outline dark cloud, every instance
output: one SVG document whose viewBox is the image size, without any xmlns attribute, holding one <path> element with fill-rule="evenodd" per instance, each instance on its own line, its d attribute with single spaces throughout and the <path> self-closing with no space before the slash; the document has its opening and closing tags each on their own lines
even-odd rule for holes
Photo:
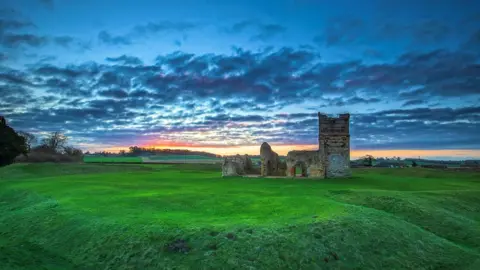
<svg viewBox="0 0 480 270">
<path fill-rule="evenodd" d="M 100 33 L 99 31 L 98 37 L 99 41 L 105 44 L 110 45 L 128 45 L 132 44 L 132 42 L 130 38 L 125 36 L 115 36 L 111 34 L 106 31 L 101 31 Z"/>
<path fill-rule="evenodd" d="M 405 102 L 402 106 L 402 107 L 406 107 L 410 106 L 419 105 L 425 104 L 425 101 L 417 99 L 413 100 L 409 100 Z"/>
<path fill-rule="evenodd" d="M 138 57 L 122 55 L 123 56 L 115 57 L 108 57 L 107 56 L 106 61 L 123 64 L 126 65 L 142 65 L 143 63 Z"/>
<path fill-rule="evenodd" d="M 53 39 L 55 43 L 63 47 L 69 48 L 68 47 L 74 42 L 74 38 L 69 36 L 57 36 L 59 37 L 54 37 Z"/>
<path fill-rule="evenodd" d="M 257 23 L 256 21 L 252 20 L 243 20 L 245 21 L 238 22 L 232 25 L 230 28 L 224 29 L 224 31 L 229 33 L 236 34 L 242 32 L 248 28 L 250 27 L 254 27 Z"/>
<path fill-rule="evenodd" d="M 421 105 L 420 100 L 441 99 L 454 93 L 456 98 L 479 98 L 474 88 L 478 83 L 479 72 L 478 59 L 469 54 L 441 50 L 424 53 L 413 52 L 404 54 L 394 61 L 382 64 L 366 64 L 359 61 L 330 63 L 322 62 L 318 54 L 308 49 L 278 48 L 253 52 L 237 49 L 230 55 L 213 54 L 199 55 L 177 52 L 157 57 L 154 65 L 143 65 L 132 56 L 122 56 L 107 59 L 107 64 L 88 63 L 62 66 L 40 63 L 21 70 L 0 66 L 0 85 L 5 97 L 0 104 L 16 127 L 34 126 L 41 130 L 67 129 L 74 134 L 87 134 L 100 142 L 108 141 L 106 136 L 92 131 L 104 130 L 106 134 L 119 138 L 128 133 L 133 138 L 142 134 L 159 132 L 165 136 L 175 130 L 192 132 L 217 130 L 220 134 L 212 135 L 211 141 L 247 140 L 245 136 L 256 136 L 247 143 L 262 138 L 281 143 L 316 143 L 317 123 L 316 113 L 281 113 L 284 107 L 310 102 L 315 108 L 369 104 L 375 106 L 376 113 L 352 114 L 352 145 L 358 148 L 420 145 L 429 139 L 426 134 L 435 134 L 439 138 L 428 147 L 480 147 L 472 143 L 474 134 L 479 134 L 480 111 L 479 107 L 455 108 L 421 108 L 398 110 L 381 110 L 389 100 L 403 102 L 404 106 Z M 461 138 L 455 145 L 450 138 Z M 290 132 L 278 132 L 279 128 Z M 136 119 L 130 122 L 124 119 Z M 15 108 L 22 108 L 20 113 Z"/>
<path fill-rule="evenodd" d="M 267 41 L 281 34 L 286 32 L 286 27 L 278 24 L 267 24 L 254 20 L 245 20 L 234 24 L 230 27 L 222 30 L 226 33 L 232 34 L 236 34 L 244 32 L 251 29 L 254 33 L 251 38 L 252 41 Z"/>
<path fill-rule="evenodd" d="M 119 73 L 117 73 L 113 71 L 104 71 L 96 82 L 96 86 L 98 87 L 102 86 L 107 87 L 113 87 L 111 86 L 120 87 L 129 87 L 130 85 L 130 78 Z"/>
<path fill-rule="evenodd" d="M 281 114 L 278 114 L 274 116 L 279 119 L 285 118 L 290 119 L 296 119 L 303 118 L 316 117 L 318 116 L 317 113 L 295 113 L 287 114 L 289 113 L 285 113 Z"/>
<path fill-rule="evenodd" d="M 393 110 L 383 111 L 375 114 L 354 116 L 354 122 L 352 126 L 352 132 L 359 134 L 368 134 L 368 136 L 364 135 L 357 135 L 356 142 L 358 148 L 381 149 L 400 149 L 404 148 L 431 149 L 453 149 L 458 148 L 480 149 L 480 144 L 474 141 L 475 136 L 479 131 L 480 111 L 480 107 L 458 108 L 460 109 L 444 108 L 439 108 L 435 109 L 425 108 L 420 108 L 408 110 Z M 361 140 L 366 137 L 374 138 L 374 136 L 381 136 L 378 140 L 374 140 L 367 142 Z"/>
<path fill-rule="evenodd" d="M 0 35 L 4 32 L 8 30 L 9 31 L 15 30 L 19 30 L 24 28 L 36 26 L 32 23 L 27 21 L 23 21 L 6 19 L 0 19 Z"/>
<path fill-rule="evenodd" d="M 0 44 L 5 47 L 12 48 L 17 48 L 23 45 L 26 45 L 32 47 L 40 47 L 44 46 L 48 44 L 52 44 L 68 48 L 72 47 L 74 45 L 82 50 L 90 49 L 90 45 L 86 42 L 78 40 L 73 37 L 69 36 L 56 36 L 52 37 L 28 33 L 18 33 L 18 30 L 29 27 L 36 27 L 33 23 L 27 21 L 9 20 L 0 19 Z"/>
<path fill-rule="evenodd" d="M 414 92 L 400 94 L 400 97 L 404 97 L 409 98 L 413 97 L 446 96 L 461 96 L 478 94 L 478 88 L 475 86 L 479 84 L 480 65 L 477 62 L 480 56 L 473 54 L 441 50 L 437 50 L 426 53 L 418 53 L 416 52 L 406 53 L 398 58 L 396 62 L 388 64 L 363 65 L 345 75 L 348 79 L 343 87 L 346 90 L 358 89 L 367 87 L 371 89 L 370 92 L 384 95 L 387 93 L 401 93 L 404 89 L 413 88 L 417 88 Z"/>
<path fill-rule="evenodd" d="M 427 108 L 422 108 L 407 110 L 388 110 L 370 114 L 351 114 L 351 143 L 353 149 L 480 149 L 480 144 L 475 138 L 480 129 L 480 107 L 467 107 L 458 109 L 446 108 L 431 109 Z M 316 136 L 318 131 L 316 127 L 318 118 L 311 118 L 299 121 L 292 117 L 292 121 L 276 124 L 286 130 L 292 130 L 292 134 L 279 133 L 276 140 L 285 143 L 296 144 L 300 143 L 309 144 L 316 144 Z M 275 133 L 264 129 L 260 134 L 271 135 Z M 286 115 L 280 115 L 276 118 L 284 119 Z"/>
<path fill-rule="evenodd" d="M 69 66 L 71 67 L 59 67 L 52 65 L 47 65 L 49 64 L 45 65 L 42 65 L 33 69 L 32 71 L 36 74 L 46 76 L 56 76 L 66 78 L 73 78 L 81 76 L 89 73 L 88 71 L 80 69 L 77 67 Z"/>
<path fill-rule="evenodd" d="M 176 32 L 183 33 L 182 41 L 186 41 L 186 33 L 190 31 L 201 27 L 201 25 L 190 22 L 180 21 L 161 21 L 159 22 L 151 22 L 134 26 L 131 30 L 126 33 L 119 35 L 114 35 L 106 31 L 101 31 L 98 35 L 99 41 L 105 44 L 110 45 L 131 45 L 136 39 L 143 38 L 147 38 L 156 34 L 166 32 Z"/>
<path fill-rule="evenodd" d="M 41 65 L 31 69 L 36 74 L 42 76 L 54 76 L 60 81 L 75 80 L 74 84 L 87 88 L 104 87 L 100 90 L 138 88 L 134 94 L 174 103 L 179 98 L 207 99 L 213 97 L 230 101 L 222 103 L 224 108 L 233 109 L 260 108 L 264 105 L 276 108 L 300 102 L 307 98 L 326 101 L 325 106 L 343 106 L 349 104 L 370 104 L 382 101 L 381 97 L 396 98 L 406 101 L 434 96 L 457 96 L 478 94 L 479 65 L 474 55 L 439 50 L 426 53 L 406 53 L 391 63 L 367 65 L 357 61 L 333 63 L 322 63 L 318 55 L 310 50 L 285 48 L 277 50 L 268 50 L 256 52 L 238 50 L 232 55 L 197 55 L 178 52 L 157 57 L 155 66 L 143 66 L 138 58 L 124 55 L 105 60 L 122 65 L 102 66 L 95 64 L 76 66 L 58 67 L 50 65 Z M 323 99 L 325 94 L 335 94 L 341 97 L 333 99 Z M 244 102 L 232 102 L 231 99 L 240 99 Z"/>
<path fill-rule="evenodd" d="M 352 97 L 350 98 L 340 98 L 327 100 L 327 104 L 326 104 L 321 107 L 336 106 L 342 106 L 349 105 L 364 104 L 377 103 L 383 101 L 378 98 L 368 98 L 356 97 Z"/>
<path fill-rule="evenodd" d="M 25 87 L 34 86 L 34 83 L 32 82 L 28 79 L 28 75 L 27 73 L 15 70 L 3 70 L 5 71 L 0 71 L 0 82 L 2 82 L 7 86 L 18 86 Z"/>
<path fill-rule="evenodd" d="M 27 45 L 33 47 L 40 47 L 46 45 L 48 41 L 48 38 L 43 36 L 39 36 L 31 34 L 18 34 L 8 33 L 0 37 L 0 41 L 2 45 L 6 47 L 15 48 L 23 45 Z"/>
<path fill-rule="evenodd" d="M 114 89 L 110 89 L 112 90 L 106 90 L 97 92 L 99 93 L 97 94 L 104 97 L 108 97 L 121 99 L 126 98 L 128 97 L 128 93 L 126 91 L 122 90 Z"/>
<path fill-rule="evenodd" d="M 131 31 L 131 35 L 135 35 L 135 34 L 143 36 L 147 36 L 153 34 L 170 31 L 177 32 L 183 32 L 192 30 L 201 26 L 190 22 L 181 22 L 163 21 L 161 22 L 150 22 L 146 24 L 140 25 L 135 26 Z"/>
<path fill-rule="evenodd" d="M 252 40 L 266 41 L 273 38 L 282 33 L 286 32 L 286 28 L 280 25 L 276 24 L 266 24 L 262 25 L 259 25 L 258 28 L 259 33 L 251 37 Z"/>
<path fill-rule="evenodd" d="M 29 33 L 21 33 L 20 30 L 27 28 L 36 28 L 36 25 L 29 21 L 25 20 L 20 20 L 18 15 L 14 13 L 11 14 L 5 18 L 0 18 L 0 45 L 4 46 L 4 47 L 17 49 L 22 46 L 37 47 L 41 47 L 50 44 L 52 44 L 68 48 L 74 45 L 82 50 L 82 51 L 90 48 L 89 44 L 70 36 L 48 36 Z M 53 1 L 45 1 L 45 3 L 53 5 Z"/>
<path fill-rule="evenodd" d="M 39 59 L 37 63 L 40 65 L 45 64 L 49 62 L 53 61 L 57 59 L 57 57 L 55 56 L 49 55 L 51 56 L 43 56 Z"/>
</svg>

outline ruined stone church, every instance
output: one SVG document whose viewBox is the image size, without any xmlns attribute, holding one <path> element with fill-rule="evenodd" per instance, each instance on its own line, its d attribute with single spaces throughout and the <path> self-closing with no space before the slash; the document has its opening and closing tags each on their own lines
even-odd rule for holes
<svg viewBox="0 0 480 270">
<path fill-rule="evenodd" d="M 319 149 L 316 151 L 291 151 L 287 154 L 286 161 L 286 172 L 287 176 L 295 176 L 295 168 L 300 165 L 303 176 L 308 177 L 325 178 L 346 177 L 350 176 L 350 145 L 349 122 L 350 114 L 342 114 L 337 118 L 318 113 L 318 119 L 319 133 L 318 137 Z"/>
<path fill-rule="evenodd" d="M 288 153 L 285 162 L 280 159 L 278 154 L 274 152 L 269 144 L 265 142 L 260 147 L 261 166 L 260 171 L 260 176 L 286 176 L 293 177 L 297 176 L 296 172 L 296 168 L 301 168 L 301 176 L 305 177 L 320 178 L 325 178 L 348 177 L 351 175 L 350 168 L 350 139 L 349 126 L 350 114 L 340 114 L 339 117 L 329 117 L 318 112 L 318 126 L 319 130 L 318 139 L 319 146 L 318 150 L 310 151 L 291 151 Z M 243 168 L 245 164 L 251 164 L 251 161 L 243 161 L 249 159 L 247 155 L 238 162 L 239 157 L 228 157 L 224 159 L 223 176 L 248 174 L 248 168 Z"/>
</svg>

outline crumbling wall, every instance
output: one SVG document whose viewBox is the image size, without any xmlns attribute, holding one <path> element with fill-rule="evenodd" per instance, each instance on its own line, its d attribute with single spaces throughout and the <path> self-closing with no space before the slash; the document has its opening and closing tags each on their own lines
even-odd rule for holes
<svg viewBox="0 0 480 270">
<path fill-rule="evenodd" d="M 350 114 L 342 114 L 337 118 L 332 118 L 320 113 L 318 114 L 319 120 L 319 158 L 325 169 L 324 172 L 325 177 L 329 178 L 340 177 L 347 177 L 351 175 L 350 166 L 350 145 L 349 122 Z"/>
<path fill-rule="evenodd" d="M 320 161 L 318 151 L 291 151 L 287 154 L 286 161 L 286 175 L 293 177 L 295 176 L 295 168 L 299 165 L 302 169 L 302 176 L 307 177 L 324 177 L 323 169 L 323 165 Z"/>
<path fill-rule="evenodd" d="M 237 156 L 233 156 L 225 157 L 223 162 L 222 165 L 222 176 L 235 176 L 244 175 L 248 173 L 252 170 L 253 170 L 253 164 L 249 156 L 247 155 L 242 156 L 240 155 L 235 155 Z"/>
<path fill-rule="evenodd" d="M 261 176 L 284 176 L 286 167 L 285 163 L 281 161 L 277 153 L 273 151 L 271 147 L 268 143 L 264 142 L 261 146 L 260 150 L 261 162 Z"/>
</svg>

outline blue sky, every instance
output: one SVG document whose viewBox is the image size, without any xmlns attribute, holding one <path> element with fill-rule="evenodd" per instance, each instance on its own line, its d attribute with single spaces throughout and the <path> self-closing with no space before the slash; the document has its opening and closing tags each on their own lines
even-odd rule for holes
<svg viewBox="0 0 480 270">
<path fill-rule="evenodd" d="M 117 149 L 133 144 L 205 148 L 220 153 L 244 152 L 264 141 L 280 147 L 315 147 L 317 131 L 315 113 L 319 111 L 332 114 L 347 112 L 352 114 L 352 150 L 362 150 L 471 151 L 464 155 L 479 156 L 480 88 L 480 2 L 471 0 L 455 1 L 322 1 L 318 0 L 248 1 L 186 0 L 168 1 L 4 0 L 0 5 L 0 104 L 0 114 L 5 115 L 13 127 L 39 134 L 59 130 L 66 132 L 77 145 L 85 149 Z"/>
</svg>

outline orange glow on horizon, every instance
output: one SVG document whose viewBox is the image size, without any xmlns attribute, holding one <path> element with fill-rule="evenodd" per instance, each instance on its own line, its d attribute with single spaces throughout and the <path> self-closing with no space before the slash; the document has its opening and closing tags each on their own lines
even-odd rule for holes
<svg viewBox="0 0 480 270">
<path fill-rule="evenodd" d="M 399 149 L 395 150 L 351 150 L 351 158 L 354 159 L 367 155 L 371 155 L 375 157 L 389 157 L 412 158 L 419 157 L 423 158 L 434 157 L 445 157 L 460 158 L 464 157 L 469 158 L 480 158 L 480 150 L 468 149 L 450 149 L 430 150 L 408 149 Z M 259 155 L 260 145 L 242 145 L 234 146 L 212 145 L 195 145 L 183 143 L 169 143 L 162 145 L 145 145 L 140 147 L 160 149 L 176 149 L 183 150 L 202 151 L 222 155 L 248 154 L 249 155 Z M 280 155 L 286 155 L 289 151 L 296 150 L 317 150 L 319 145 L 276 145 L 272 144 L 272 149 Z M 104 151 L 115 152 L 122 150 L 128 151 L 128 147 L 113 147 L 109 148 L 105 148 Z"/>
</svg>

